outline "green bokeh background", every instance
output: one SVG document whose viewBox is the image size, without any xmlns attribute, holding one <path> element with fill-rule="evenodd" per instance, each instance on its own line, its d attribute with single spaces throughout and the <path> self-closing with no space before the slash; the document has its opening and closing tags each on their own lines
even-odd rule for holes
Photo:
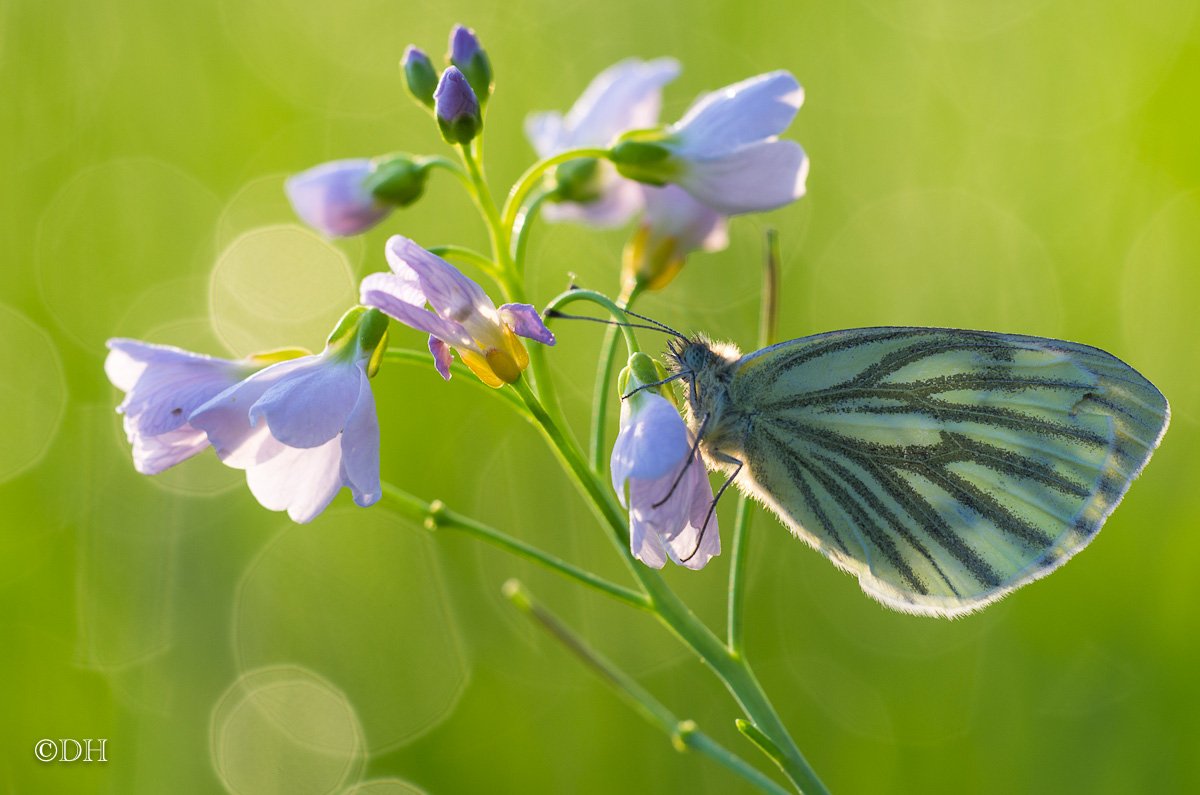
<svg viewBox="0 0 1200 795">
<path fill-rule="evenodd" d="M 530 109 L 567 108 L 595 73 L 624 56 L 676 55 L 686 68 L 665 93 L 664 119 L 675 119 L 697 94 L 778 67 L 796 73 L 808 95 L 791 133 L 813 158 L 808 197 L 772 215 L 735 220 L 728 251 L 694 257 L 676 282 L 641 307 L 664 322 L 753 346 L 763 229 L 778 226 L 784 251 L 783 336 L 863 325 L 948 325 L 1055 336 L 1099 346 L 1132 363 L 1168 395 L 1175 417 L 1161 449 L 1094 545 L 1062 570 L 975 616 L 949 622 L 891 614 L 763 513 L 754 519 L 746 641 L 760 677 L 808 758 L 835 793 L 1159 793 L 1200 791 L 1198 652 L 1200 330 L 1200 25 L 1197 0 L 729 2 L 423 2 L 210 0 L 188 3 L 0 0 L 0 390 L 0 789 L 16 793 L 195 793 L 340 792 L 363 780 L 362 793 L 734 793 L 750 788 L 705 758 L 674 753 L 668 741 L 514 611 L 498 591 L 514 575 L 671 707 L 756 764 L 764 763 L 732 727 L 737 708 L 716 681 L 653 621 L 448 531 L 432 535 L 342 497 L 317 522 L 301 527 L 256 505 L 238 474 L 205 455 L 153 479 L 134 473 L 102 367 L 106 337 L 131 336 L 226 355 L 282 345 L 318 346 L 364 274 L 381 269 L 387 235 L 486 248 L 484 231 L 456 182 L 438 174 L 423 201 L 360 240 L 331 244 L 296 226 L 279 189 L 284 175 L 324 160 L 394 151 L 443 152 L 434 124 L 403 96 L 395 62 L 409 41 L 438 54 L 454 21 L 474 25 L 490 51 L 499 83 L 488 116 L 487 164 L 494 190 L 503 191 L 532 160 L 520 124 Z M 386 478 L 617 579 L 629 576 L 535 432 L 461 379 L 444 384 L 429 367 L 386 366 L 376 380 Z M 530 246 L 531 296 L 542 303 L 569 281 L 613 291 L 625 230 L 600 234 L 538 222 Z M 552 358 L 569 415 L 583 432 L 601 330 L 561 324 Z M 700 573 L 672 570 L 666 576 L 706 621 L 721 626 L 727 555 Z M 107 738 L 107 763 L 38 763 L 32 749 L 40 738 Z M 417 333 L 393 327 L 394 343 L 421 347 Z"/>
</svg>

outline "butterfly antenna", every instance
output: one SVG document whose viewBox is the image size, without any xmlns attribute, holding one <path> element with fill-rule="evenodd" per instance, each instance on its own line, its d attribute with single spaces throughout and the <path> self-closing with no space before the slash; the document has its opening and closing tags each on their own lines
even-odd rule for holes
<svg viewBox="0 0 1200 795">
<path fill-rule="evenodd" d="M 737 461 L 737 468 L 726 480 L 719 489 L 710 505 L 696 542 L 696 546 L 693 550 L 687 557 L 680 559 L 680 563 L 685 563 L 697 554 L 701 546 L 706 529 L 715 512 L 717 504 L 728 487 L 736 478 L 744 465 L 742 461 Z"/>
<path fill-rule="evenodd" d="M 705 428 L 711 415 L 706 415 L 697 433 L 696 438 L 689 453 L 688 459 L 675 479 L 666 495 L 660 500 L 652 504 L 651 508 L 659 508 L 669 500 L 680 483 L 684 475 L 692 464 L 697 460 L 696 453 L 704 433 Z"/>
<path fill-rule="evenodd" d="M 665 379 L 655 382 L 642 385 L 621 396 L 621 399 L 624 400 L 636 394 L 642 390 L 653 387 L 660 386 L 683 377 L 687 375 L 687 371 L 683 371 L 669 376 Z"/>
<path fill-rule="evenodd" d="M 681 333 L 661 322 L 649 317 L 641 315 L 626 308 L 622 310 L 627 314 L 649 322 L 653 324 L 661 330 L 671 334 L 680 339 L 687 341 L 687 337 Z"/>
<path fill-rule="evenodd" d="M 567 314 L 555 309 L 550 309 L 543 313 L 543 317 L 547 319 L 559 319 L 586 320 L 600 323 L 608 325 L 651 330 L 668 333 L 678 334 L 672 330 L 663 327 L 659 324 L 654 325 L 630 323 L 625 323 L 610 319 L 606 319 L 587 316 L 583 316 Z"/>
</svg>

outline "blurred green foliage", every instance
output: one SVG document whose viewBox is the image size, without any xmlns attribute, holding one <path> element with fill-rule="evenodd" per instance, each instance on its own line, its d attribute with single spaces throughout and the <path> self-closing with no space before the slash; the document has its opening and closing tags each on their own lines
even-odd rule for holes
<svg viewBox="0 0 1200 795">
<path fill-rule="evenodd" d="M 329 158 L 443 150 L 435 125 L 403 95 L 397 61 L 409 41 L 439 56 L 454 21 L 475 26 L 489 50 L 498 80 L 488 119 L 487 159 L 494 190 L 503 190 L 533 159 L 520 127 L 527 111 L 568 107 L 596 72 L 626 55 L 679 57 L 685 72 L 666 92 L 663 119 L 673 120 L 697 94 L 777 67 L 795 72 L 808 94 L 792 132 L 813 158 L 808 197 L 780 212 L 735 221 L 728 251 L 694 257 L 675 284 L 640 305 L 656 319 L 751 346 L 764 228 L 778 226 L 783 248 L 782 337 L 860 325 L 950 325 L 1062 337 L 1099 346 L 1134 364 L 1171 399 L 1175 419 L 1161 449 L 1094 545 L 1066 567 L 979 615 L 948 623 L 887 612 L 763 513 L 754 518 L 747 642 L 761 679 L 813 765 L 835 793 L 1188 793 L 1200 790 L 1198 704 L 1200 507 L 1200 321 L 1200 31 L 1196 0 L 741 2 L 371 2 L 8 0 L 0 3 L 0 391 L 0 649 L 0 783 L 10 792 L 134 793 L 335 792 L 370 779 L 357 793 L 431 793 L 747 792 L 746 785 L 701 757 L 685 756 L 516 613 L 498 590 L 513 575 L 679 713 L 755 763 L 766 765 L 732 727 L 738 709 L 710 675 L 653 621 L 447 531 L 431 535 L 341 497 L 327 514 L 304 528 L 258 507 L 236 473 L 206 454 L 154 479 L 134 474 L 102 367 L 105 338 L 122 334 L 224 355 L 289 344 L 317 348 L 366 273 L 381 269 L 387 235 L 486 248 L 484 229 L 455 181 L 435 175 L 424 199 L 361 240 L 329 243 L 296 226 L 280 190 L 283 176 Z M 459 380 L 444 384 L 430 367 L 385 366 L 376 380 L 386 478 L 619 580 L 628 576 L 533 430 Z M 600 234 L 537 222 L 530 249 L 532 299 L 543 303 L 569 281 L 616 292 L 622 230 Z M 551 360 L 576 431 L 584 430 L 601 329 L 560 323 Z M 727 559 L 699 572 L 666 575 L 705 620 L 721 625 Z M 106 764 L 38 763 L 32 749 L 40 738 L 108 738 Z M 394 326 L 393 344 L 422 346 L 420 335 Z"/>
</svg>

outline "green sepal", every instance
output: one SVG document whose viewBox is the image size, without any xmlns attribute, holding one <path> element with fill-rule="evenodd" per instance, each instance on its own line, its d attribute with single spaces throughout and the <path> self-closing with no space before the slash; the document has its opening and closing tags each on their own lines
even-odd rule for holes
<svg viewBox="0 0 1200 795">
<path fill-rule="evenodd" d="M 375 158 L 374 163 L 374 170 L 365 182 L 365 186 L 376 199 L 402 208 L 410 206 L 422 196 L 431 166 L 422 159 L 406 153 L 395 153 Z"/>
<path fill-rule="evenodd" d="M 587 203 L 598 199 L 600 195 L 599 185 L 597 177 L 599 172 L 599 161 L 595 158 L 577 158 L 558 165 L 553 171 L 553 188 L 549 196 L 551 200 L 559 202 L 566 201 L 581 203 Z"/>
</svg>

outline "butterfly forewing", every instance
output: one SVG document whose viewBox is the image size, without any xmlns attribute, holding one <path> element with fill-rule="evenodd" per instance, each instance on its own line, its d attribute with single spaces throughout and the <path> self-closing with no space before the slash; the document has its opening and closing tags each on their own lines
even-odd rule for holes
<svg viewBox="0 0 1200 795">
<path fill-rule="evenodd" d="M 844 568 L 856 573 L 867 592 L 898 610 L 948 616 L 973 610 L 1052 570 L 1088 543 L 1151 455 L 1168 423 L 1168 402 L 1151 383 L 1115 357 L 1089 346 L 1035 337 L 943 329 L 875 328 L 834 332 L 772 346 L 738 361 L 729 388 L 729 401 L 750 416 L 741 451 L 748 466 L 741 483 L 767 503 L 796 532 Z"/>
</svg>

